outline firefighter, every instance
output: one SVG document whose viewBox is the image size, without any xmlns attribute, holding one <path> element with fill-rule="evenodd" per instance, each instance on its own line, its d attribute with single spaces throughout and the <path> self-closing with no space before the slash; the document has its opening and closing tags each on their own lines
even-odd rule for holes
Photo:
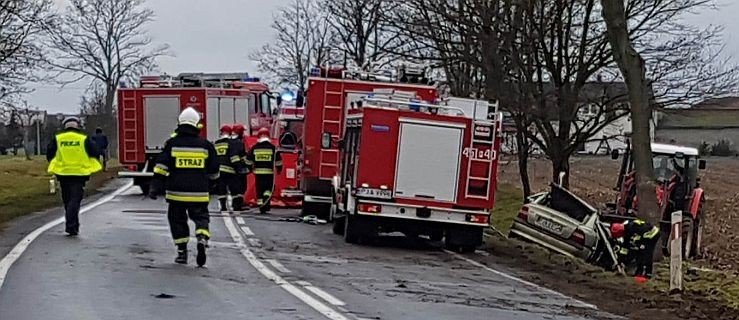
<svg viewBox="0 0 739 320">
<path fill-rule="evenodd" d="M 219 178 L 219 165 L 216 158 L 217 152 L 212 144 L 199 136 L 200 132 L 200 114 L 192 108 L 187 108 L 179 115 L 178 126 L 173 137 L 166 142 L 154 168 L 155 178 L 149 195 L 153 200 L 164 190 L 165 198 L 169 204 L 168 217 L 171 233 L 177 249 L 176 263 L 186 264 L 188 259 L 188 243 L 190 234 L 188 223 L 188 216 L 195 224 L 196 228 L 195 232 L 197 239 L 197 252 L 196 261 L 198 266 L 205 266 L 207 242 L 211 235 L 209 231 L 209 216 L 208 207 L 210 186 Z"/>
<path fill-rule="evenodd" d="M 223 213 L 228 212 L 227 197 L 230 192 L 233 198 L 232 208 L 236 207 L 237 199 L 243 199 L 243 194 L 239 193 L 240 187 L 237 178 L 236 163 L 232 163 L 232 159 L 236 156 L 231 147 L 231 136 L 233 133 L 233 129 L 231 125 L 224 124 L 220 129 L 221 137 L 215 141 L 215 148 L 219 165 L 220 176 L 216 184 L 216 193 L 220 206 L 220 211 Z"/>
<path fill-rule="evenodd" d="M 642 282 L 652 277 L 653 259 L 654 250 L 660 238 L 660 228 L 645 221 L 636 219 L 638 220 L 628 221 L 621 223 L 613 223 L 610 228 L 612 239 L 624 238 L 621 246 L 616 248 L 620 262 L 626 264 L 635 259 L 636 261 L 635 280 Z"/>
<path fill-rule="evenodd" d="M 258 131 L 258 142 L 253 146 L 252 151 L 249 155 L 249 162 L 253 163 L 255 179 L 257 204 L 259 207 L 260 213 L 264 214 L 270 211 L 270 202 L 274 185 L 274 179 L 275 167 L 279 174 L 282 169 L 282 160 L 280 154 L 276 152 L 276 147 L 270 141 L 268 128 L 263 128 Z"/>
<path fill-rule="evenodd" d="M 231 193 L 234 198 L 233 206 L 235 211 L 240 212 L 244 211 L 244 195 L 247 190 L 247 175 L 249 172 L 249 166 L 246 147 L 245 148 L 244 139 L 245 127 L 241 124 L 236 123 L 233 127 L 233 135 L 230 141 L 230 147 L 232 151 L 230 158 L 230 160 L 236 171 L 235 190 Z"/>
<path fill-rule="evenodd" d="M 79 232 L 79 215 L 80 205 L 84 195 L 84 187 L 91 174 L 102 170 L 102 166 L 98 160 L 100 153 L 94 142 L 80 130 L 80 118 L 71 116 L 64 119 L 62 123 L 64 129 L 56 134 L 48 146 L 47 159 L 50 163 L 47 170 L 49 174 L 55 175 L 60 184 L 65 213 L 65 232 L 70 236 L 76 236 Z"/>
</svg>

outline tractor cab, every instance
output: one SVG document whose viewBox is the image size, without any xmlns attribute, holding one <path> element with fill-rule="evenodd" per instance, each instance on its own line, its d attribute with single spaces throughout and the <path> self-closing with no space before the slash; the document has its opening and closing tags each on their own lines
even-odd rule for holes
<svg viewBox="0 0 739 320">
<path fill-rule="evenodd" d="M 662 227 L 668 227 L 671 213 L 677 211 L 682 211 L 684 216 L 683 223 L 685 236 L 682 238 L 690 243 L 684 245 L 686 258 L 698 252 L 700 244 L 702 209 L 705 198 L 703 190 L 700 186 L 699 170 L 706 169 L 706 161 L 700 158 L 698 150 L 694 148 L 664 144 L 652 143 L 652 160 L 657 186 L 656 190 L 657 198 L 662 218 Z M 638 205 L 636 177 L 633 154 L 628 142 L 622 162 L 616 189 L 619 192 L 615 203 L 609 206 L 616 214 L 624 216 L 636 216 Z M 620 154 L 617 149 L 612 154 L 612 159 L 618 159 Z"/>
</svg>

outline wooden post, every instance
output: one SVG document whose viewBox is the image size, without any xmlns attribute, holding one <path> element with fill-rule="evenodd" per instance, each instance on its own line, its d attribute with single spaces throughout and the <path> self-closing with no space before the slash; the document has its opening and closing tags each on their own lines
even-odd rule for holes
<svg viewBox="0 0 739 320">
<path fill-rule="evenodd" d="M 671 218 L 670 249 L 670 294 L 678 293 L 682 291 L 682 211 L 676 211 L 671 214 Z"/>
</svg>

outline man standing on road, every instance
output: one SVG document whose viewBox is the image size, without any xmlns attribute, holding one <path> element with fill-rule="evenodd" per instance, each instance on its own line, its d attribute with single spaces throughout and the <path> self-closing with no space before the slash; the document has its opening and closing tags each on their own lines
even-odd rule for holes
<svg viewBox="0 0 739 320">
<path fill-rule="evenodd" d="M 108 153 L 107 155 L 108 141 L 107 136 L 104 134 L 102 128 L 98 127 L 95 132 L 95 135 L 91 138 L 98 148 L 100 152 L 100 157 L 102 162 L 103 170 L 106 171 L 107 167 Z"/>
<path fill-rule="evenodd" d="M 257 205 L 259 206 L 260 213 L 264 214 L 270 212 L 270 202 L 272 195 L 274 183 L 274 170 L 276 167 L 278 175 L 282 169 L 282 162 L 281 155 L 276 152 L 276 147 L 270 141 L 268 128 L 263 128 L 258 131 L 258 142 L 254 146 L 249 156 L 249 161 L 253 164 L 255 177 Z"/>
<path fill-rule="evenodd" d="M 206 264 L 206 252 L 207 242 L 210 237 L 209 226 L 209 213 L 208 209 L 210 185 L 219 178 L 219 167 L 216 157 L 216 150 L 210 142 L 200 137 L 200 131 L 199 127 L 200 117 L 199 113 L 193 108 L 187 108 L 179 115 L 178 126 L 173 137 L 167 140 L 154 168 L 155 175 L 150 192 L 150 198 L 155 199 L 164 189 L 166 199 L 169 204 L 168 211 L 168 218 L 173 239 L 177 249 L 176 263 L 186 264 L 188 259 L 188 250 L 187 245 L 190 235 L 188 223 L 188 216 L 196 225 L 197 249 L 196 263 L 201 267 Z"/>
<path fill-rule="evenodd" d="M 622 263 L 627 263 L 634 259 L 636 260 L 635 279 L 640 282 L 644 282 L 652 277 L 653 261 L 654 250 L 660 237 L 660 229 L 648 222 L 639 219 L 631 221 L 627 221 L 623 223 L 613 223 L 610 228 L 612 239 L 624 238 L 622 247 L 617 249 L 617 253 Z"/>
<path fill-rule="evenodd" d="M 244 205 L 244 195 L 247 190 L 247 175 L 249 172 L 249 166 L 250 166 L 244 141 L 245 127 L 241 124 L 236 123 L 233 128 L 233 136 L 230 142 L 230 146 L 232 154 L 230 160 L 236 170 L 236 183 L 237 189 L 231 194 L 234 198 L 233 203 L 234 211 L 241 212 L 245 210 Z"/>
<path fill-rule="evenodd" d="M 236 208 L 238 197 L 243 199 L 243 194 L 239 194 L 240 186 L 237 179 L 237 175 L 236 166 L 239 159 L 235 162 L 231 162 L 235 157 L 238 158 L 231 147 L 231 137 L 233 130 L 230 125 L 225 124 L 220 129 L 221 137 L 215 141 L 215 148 L 219 165 L 220 175 L 216 187 L 216 194 L 218 198 L 220 206 L 220 211 L 224 213 L 228 212 L 227 196 L 230 192 L 233 198 L 232 208 Z"/>
<path fill-rule="evenodd" d="M 61 186 L 61 190 L 65 211 L 66 226 L 65 230 L 68 235 L 75 236 L 79 234 L 79 212 L 84 193 L 84 187 L 91 174 L 99 171 L 103 168 L 98 161 L 99 151 L 94 142 L 80 130 L 80 118 L 71 116 L 64 119 L 62 123 L 64 129 L 58 132 L 47 147 L 48 173 L 55 175 Z"/>
</svg>

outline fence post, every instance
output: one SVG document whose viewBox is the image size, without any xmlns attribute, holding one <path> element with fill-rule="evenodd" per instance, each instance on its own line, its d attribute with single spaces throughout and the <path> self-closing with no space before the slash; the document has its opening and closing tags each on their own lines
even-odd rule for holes
<svg viewBox="0 0 739 320">
<path fill-rule="evenodd" d="M 682 211 L 676 211 L 671 214 L 671 225 L 670 240 L 669 244 L 670 248 L 670 294 L 682 292 Z"/>
</svg>

